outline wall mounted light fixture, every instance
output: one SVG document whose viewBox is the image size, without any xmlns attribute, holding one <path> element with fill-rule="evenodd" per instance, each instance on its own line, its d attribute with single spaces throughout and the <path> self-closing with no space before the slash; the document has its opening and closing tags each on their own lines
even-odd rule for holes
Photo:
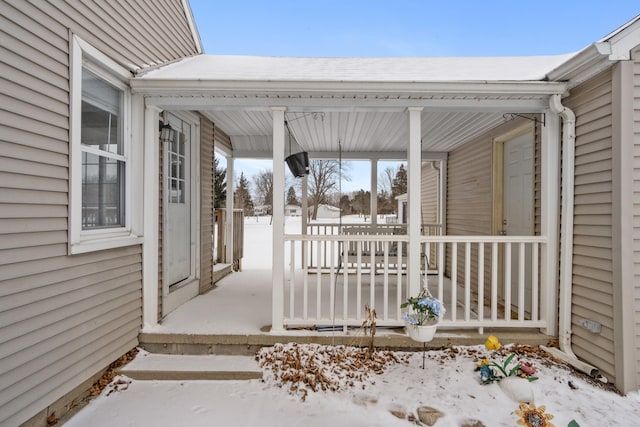
<svg viewBox="0 0 640 427">
<path fill-rule="evenodd" d="M 176 134 L 176 130 L 173 129 L 169 123 L 161 123 L 159 128 L 160 132 L 160 140 L 164 142 L 169 142 L 174 141 Z"/>
</svg>

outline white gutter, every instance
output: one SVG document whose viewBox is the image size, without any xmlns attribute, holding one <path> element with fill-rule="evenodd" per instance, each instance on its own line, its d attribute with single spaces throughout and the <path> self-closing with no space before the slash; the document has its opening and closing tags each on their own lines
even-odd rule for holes
<svg viewBox="0 0 640 427">
<path fill-rule="evenodd" d="M 562 138 L 563 149 L 562 174 L 562 201 L 561 236 L 559 308 L 559 345 L 560 349 L 543 347 L 544 350 L 565 361 L 577 369 L 594 377 L 599 377 L 598 369 L 578 359 L 572 350 L 571 345 L 572 267 L 573 236 L 574 216 L 574 190 L 575 168 L 575 115 L 572 110 L 562 105 L 561 95 L 551 95 L 550 100 L 550 110 L 554 113 L 560 115 L 563 121 Z"/>
</svg>

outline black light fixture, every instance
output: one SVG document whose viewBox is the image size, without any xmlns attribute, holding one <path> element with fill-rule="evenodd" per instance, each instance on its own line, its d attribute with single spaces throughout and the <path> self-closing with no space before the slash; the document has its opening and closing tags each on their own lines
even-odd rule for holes
<svg viewBox="0 0 640 427">
<path fill-rule="evenodd" d="M 159 128 L 160 134 L 160 140 L 164 142 L 170 142 L 175 140 L 176 132 L 177 131 L 173 129 L 169 123 L 161 123 Z"/>
<path fill-rule="evenodd" d="M 302 177 L 309 174 L 309 161 L 307 152 L 299 152 L 288 156 L 285 160 L 292 174 L 297 178 Z"/>
<path fill-rule="evenodd" d="M 293 176 L 297 178 L 302 177 L 309 174 L 309 160 L 307 152 L 299 152 L 291 155 L 291 145 L 292 133 L 287 121 L 285 121 L 285 125 L 287 129 L 288 133 L 289 141 L 289 152 L 290 154 L 285 160 Z"/>
</svg>

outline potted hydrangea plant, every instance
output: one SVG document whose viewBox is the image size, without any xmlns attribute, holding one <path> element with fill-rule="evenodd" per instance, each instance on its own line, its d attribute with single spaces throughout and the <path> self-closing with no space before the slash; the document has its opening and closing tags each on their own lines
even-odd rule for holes
<svg viewBox="0 0 640 427">
<path fill-rule="evenodd" d="M 432 340 L 436 330 L 438 321 L 443 317 L 446 310 L 442 302 L 432 296 L 426 288 L 423 288 L 417 297 L 409 297 L 405 302 L 400 305 L 401 309 L 409 307 L 410 311 L 404 313 L 405 329 L 410 337 L 414 340 L 420 342 L 427 342 Z"/>
</svg>

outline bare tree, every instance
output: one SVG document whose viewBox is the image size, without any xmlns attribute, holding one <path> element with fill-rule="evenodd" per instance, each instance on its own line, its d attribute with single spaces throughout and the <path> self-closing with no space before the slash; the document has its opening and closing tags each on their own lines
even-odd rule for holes
<svg viewBox="0 0 640 427">
<path fill-rule="evenodd" d="M 397 172 L 397 168 L 389 167 L 384 168 L 384 171 L 380 172 L 378 179 L 378 193 L 384 192 L 391 195 L 393 184 L 393 182 Z"/>
<path fill-rule="evenodd" d="M 260 172 L 253 177 L 253 181 L 255 192 L 255 197 L 258 202 L 262 204 L 271 206 L 273 201 L 273 174 L 272 170 L 267 169 Z"/>
<path fill-rule="evenodd" d="M 311 160 L 309 167 L 310 172 L 309 177 L 309 190 L 310 205 L 313 206 L 313 219 L 317 219 L 318 204 L 328 203 L 330 195 L 337 191 L 340 177 L 348 182 L 351 178 L 345 172 L 348 166 L 336 160 Z"/>
</svg>

